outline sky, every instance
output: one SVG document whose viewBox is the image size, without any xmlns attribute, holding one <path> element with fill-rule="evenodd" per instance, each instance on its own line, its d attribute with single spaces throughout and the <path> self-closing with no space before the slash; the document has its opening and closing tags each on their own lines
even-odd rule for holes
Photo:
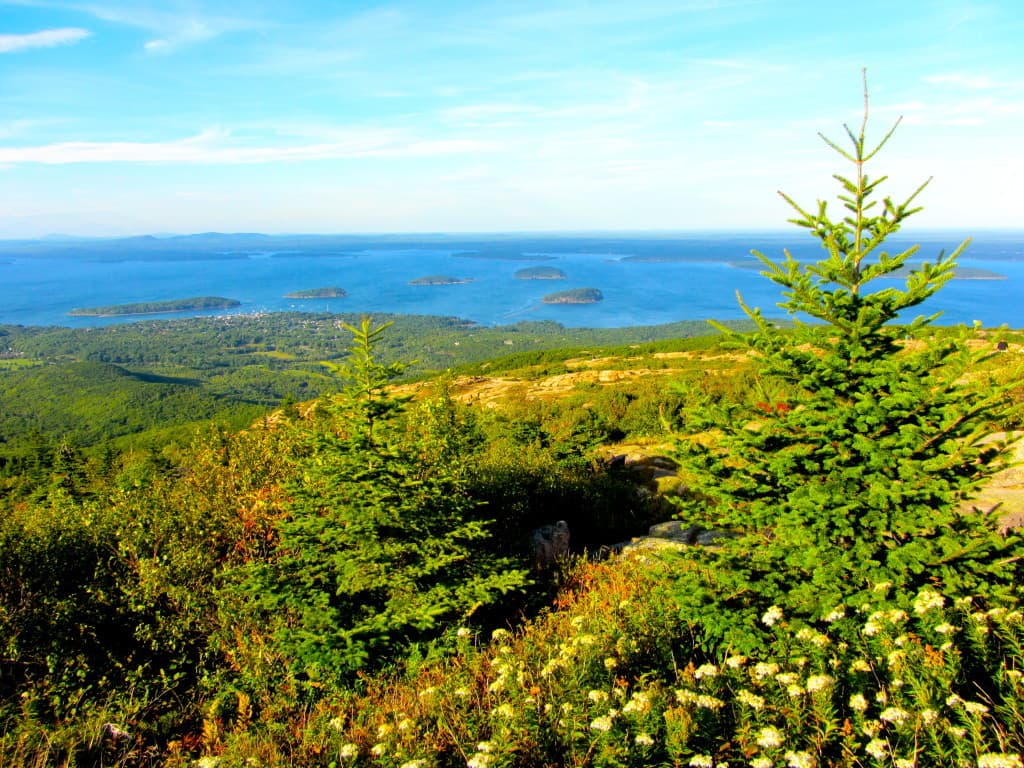
<svg viewBox="0 0 1024 768">
<path fill-rule="evenodd" d="M 882 191 L 898 199 L 932 176 L 913 226 L 957 229 L 1024 228 L 1019 184 L 1024 177 L 1024 15 L 1019 0 L 860 0 L 510 0 L 506 2 L 315 0 L 186 0 L 0 0 L 0 238 L 37 237 L 56 233 L 95 236 L 216 231 L 290 233 L 666 231 L 784 228 L 791 214 L 778 189 L 807 206 L 838 192 L 831 174 L 853 171 L 817 134 L 844 141 L 844 124 L 859 128 L 863 106 L 862 71 L 866 69 L 870 99 L 869 136 L 881 137 L 901 115 L 899 130 L 866 170 L 891 177 Z"/>
</svg>

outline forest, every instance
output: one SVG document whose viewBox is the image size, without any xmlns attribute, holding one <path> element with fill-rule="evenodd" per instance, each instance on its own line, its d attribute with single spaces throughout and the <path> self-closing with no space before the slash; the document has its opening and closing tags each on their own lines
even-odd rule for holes
<svg viewBox="0 0 1024 768">
<path fill-rule="evenodd" d="M 862 126 L 839 151 L 854 167 L 839 183 L 841 213 L 787 199 L 801 233 L 820 240 L 825 255 L 814 265 L 760 254 L 765 277 L 784 288 L 784 323 L 744 304 L 748 322 L 702 334 L 695 325 L 603 330 L 567 329 L 550 322 L 481 329 L 452 318 L 288 314 L 136 323 L 97 329 L 0 327 L 0 488 L 0 763 L 24 766 L 389 766 L 395 768 L 542 766 L 977 766 L 1024 766 L 1024 614 L 1021 607 L 1022 534 L 972 502 L 986 483 L 1009 467 L 1014 438 L 1024 426 L 1023 333 L 943 325 L 917 310 L 951 278 L 964 245 L 892 281 L 917 248 L 889 253 L 884 242 L 915 214 L 919 190 L 900 202 L 879 197 Z M 569 533 L 568 548 L 539 547 L 551 530 Z"/>
</svg>

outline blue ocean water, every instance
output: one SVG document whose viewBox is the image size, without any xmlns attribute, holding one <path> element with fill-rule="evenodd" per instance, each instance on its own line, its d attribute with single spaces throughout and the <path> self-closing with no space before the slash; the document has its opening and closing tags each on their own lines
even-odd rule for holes
<svg viewBox="0 0 1024 768">
<path fill-rule="evenodd" d="M 70 255 L 55 246 L 52 257 L 43 244 L 30 253 L 0 249 L 0 324 L 86 326 L 146 319 L 69 317 L 72 308 L 215 295 L 238 299 L 242 305 L 231 313 L 287 311 L 425 314 L 455 316 L 487 325 L 503 325 L 525 320 L 553 320 L 569 327 L 616 327 L 657 324 L 689 319 L 727 319 L 744 317 L 735 294 L 770 316 L 779 316 L 780 290 L 753 268 L 752 247 L 775 259 L 788 246 L 799 260 L 821 258 L 822 251 L 802 233 L 706 233 L 657 238 L 616 236 L 607 249 L 594 250 L 594 239 L 501 237 L 495 253 L 517 258 L 465 258 L 458 244 L 441 241 L 400 248 L 388 241 L 362 243 L 364 247 L 332 253 L 291 249 L 288 253 L 250 250 L 224 259 L 223 252 L 190 254 L 189 259 L 135 258 L 121 244 L 114 259 Z M 971 323 L 1024 328 L 1024 232 L 977 235 L 959 265 L 996 274 L 1005 279 L 954 279 L 914 314 L 942 312 L 941 324 Z M 604 300 L 592 305 L 553 305 L 541 303 L 547 293 L 583 287 L 599 288 Z M 956 235 L 930 234 L 912 240 L 922 245 L 920 256 L 930 258 L 959 244 Z M 348 294 L 343 299 L 287 300 L 284 293 L 327 286 L 341 286 Z M 556 267 L 566 274 L 565 281 L 515 279 L 516 270 L 539 265 Z M 469 281 L 457 285 L 413 286 L 408 281 L 427 275 L 446 275 Z M 160 319 L 222 312 L 155 315 Z"/>
</svg>

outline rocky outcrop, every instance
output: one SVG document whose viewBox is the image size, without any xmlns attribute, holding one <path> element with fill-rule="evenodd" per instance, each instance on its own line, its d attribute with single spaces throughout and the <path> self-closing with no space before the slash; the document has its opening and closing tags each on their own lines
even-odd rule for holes
<svg viewBox="0 0 1024 768">
<path fill-rule="evenodd" d="M 688 524 L 681 521 L 669 521 L 652 525 L 645 536 L 635 537 L 629 541 L 619 543 L 606 548 L 608 554 L 638 550 L 672 548 L 679 549 L 692 546 L 712 547 L 721 545 L 726 539 L 735 538 L 738 534 L 722 530 L 708 529 L 698 525 Z"/>
<path fill-rule="evenodd" d="M 569 526 L 563 519 L 553 524 L 543 526 L 533 531 L 531 538 L 535 570 L 540 571 L 547 569 L 557 561 L 569 555 L 570 533 Z"/>
</svg>

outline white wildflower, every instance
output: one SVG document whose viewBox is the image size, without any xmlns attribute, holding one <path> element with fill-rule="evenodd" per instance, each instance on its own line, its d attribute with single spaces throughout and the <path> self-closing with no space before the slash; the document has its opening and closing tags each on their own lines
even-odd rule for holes
<svg viewBox="0 0 1024 768">
<path fill-rule="evenodd" d="M 413 759 L 415 760 L 408 761 L 402 764 L 399 768 L 422 768 L 425 764 L 425 760 L 419 759 Z"/>
<path fill-rule="evenodd" d="M 740 655 L 734 655 L 728 657 L 725 662 L 730 669 L 737 669 L 743 666 L 747 663 L 748 659 L 746 656 Z"/>
<path fill-rule="evenodd" d="M 478 753 L 468 760 L 466 764 L 467 768 L 489 768 L 494 759 L 491 755 Z"/>
<path fill-rule="evenodd" d="M 651 746 L 655 743 L 653 738 L 646 732 L 642 732 L 635 737 L 634 741 L 637 745 L 647 747 Z"/>
<path fill-rule="evenodd" d="M 608 700 L 608 693 L 602 690 L 590 690 L 587 695 L 589 700 L 595 703 L 602 703 Z"/>
<path fill-rule="evenodd" d="M 947 622 L 943 622 L 935 627 L 935 631 L 940 634 L 944 635 L 951 634 L 957 630 L 956 627 Z"/>
<path fill-rule="evenodd" d="M 985 753 L 978 756 L 977 768 L 1020 768 L 1024 767 L 1022 760 L 1020 755 L 1011 753 Z"/>
<path fill-rule="evenodd" d="M 339 731 L 343 730 L 345 720 L 343 716 L 337 716 L 332 718 L 328 723 L 328 727 L 335 731 Z"/>
<path fill-rule="evenodd" d="M 196 760 L 195 764 L 196 768 L 215 768 L 220 763 L 221 759 L 219 756 L 206 756 Z"/>
<path fill-rule="evenodd" d="M 796 683 L 799 679 L 799 675 L 791 672 L 781 672 L 775 675 L 776 681 L 783 685 L 791 685 Z"/>
<path fill-rule="evenodd" d="M 641 691 L 634 693 L 630 699 L 625 705 L 622 710 L 624 714 L 630 714 L 645 715 L 650 712 L 651 706 L 649 696 L 645 693 Z"/>
<path fill-rule="evenodd" d="M 774 768 L 774 763 L 770 758 L 762 756 L 751 759 L 749 764 L 751 768 Z"/>
<path fill-rule="evenodd" d="M 809 752 L 803 751 L 797 752 L 787 752 L 785 756 L 788 768 L 813 768 L 816 764 L 814 757 Z"/>
<path fill-rule="evenodd" d="M 877 760 L 883 760 L 888 754 L 888 745 L 885 740 L 874 738 L 865 745 L 865 751 L 868 755 Z"/>
<path fill-rule="evenodd" d="M 895 725 L 899 725 L 905 722 L 909 719 L 910 715 L 907 711 L 897 707 L 889 707 L 882 711 L 878 716 L 881 720 L 892 723 Z"/>
<path fill-rule="evenodd" d="M 612 718 L 607 716 L 602 716 L 593 720 L 590 724 L 590 729 L 602 732 L 609 732 L 613 726 Z"/>
<path fill-rule="evenodd" d="M 493 750 L 493 745 L 487 741 L 483 741 L 478 743 L 476 748 L 478 752 L 485 753 L 491 753 Z"/>
<path fill-rule="evenodd" d="M 507 630 L 503 628 L 496 628 L 492 633 L 491 637 L 492 641 L 497 642 L 501 642 L 506 641 L 511 638 L 511 633 Z"/>
<path fill-rule="evenodd" d="M 779 664 L 772 662 L 758 662 L 753 668 L 753 674 L 756 678 L 761 679 L 777 674 L 779 671 Z"/>
<path fill-rule="evenodd" d="M 842 606 L 837 606 L 822 619 L 827 623 L 832 623 L 845 617 L 845 608 Z"/>
<path fill-rule="evenodd" d="M 917 764 L 916 759 L 912 758 L 896 758 L 894 762 L 894 768 L 916 768 Z"/>
<path fill-rule="evenodd" d="M 806 682 L 806 688 L 808 692 L 814 693 L 829 689 L 834 683 L 834 679 L 828 675 L 810 675 Z"/>
<path fill-rule="evenodd" d="M 871 672 L 871 666 L 866 660 L 858 658 L 851 663 L 849 668 L 850 672 Z"/>
<path fill-rule="evenodd" d="M 925 709 L 920 712 L 921 722 L 926 725 L 934 724 L 939 719 L 939 714 L 936 710 L 930 709 Z"/>
<path fill-rule="evenodd" d="M 783 734 L 776 727 L 768 726 L 760 730 L 756 743 L 764 749 L 769 749 L 781 747 L 783 743 Z"/>
<path fill-rule="evenodd" d="M 698 695 L 696 699 L 696 703 L 699 708 L 714 710 L 718 710 L 724 706 L 724 701 L 713 696 L 707 695 Z"/>
<path fill-rule="evenodd" d="M 510 719 L 515 716 L 515 712 L 512 706 L 508 702 L 500 705 L 493 710 L 493 714 L 506 719 Z"/>
<path fill-rule="evenodd" d="M 354 758 L 358 756 L 359 752 L 358 746 L 352 743 L 345 743 L 339 750 L 339 757 L 344 760 Z"/>
<path fill-rule="evenodd" d="M 767 609 L 761 618 L 761 621 L 767 626 L 773 626 L 784 618 L 783 610 L 779 606 L 773 605 Z"/>
<path fill-rule="evenodd" d="M 792 698 L 798 698 L 804 694 L 805 690 L 799 685 L 794 683 L 787 686 L 787 694 Z"/>
<path fill-rule="evenodd" d="M 713 758 L 709 755 L 695 755 L 690 760 L 688 764 L 691 768 L 714 768 L 714 763 Z"/>
<path fill-rule="evenodd" d="M 966 701 L 963 706 L 967 712 L 973 714 L 986 714 L 990 709 L 985 705 L 978 702 L 970 701 Z"/>
<path fill-rule="evenodd" d="M 377 743 L 371 747 L 370 751 L 373 756 L 378 757 L 383 756 L 386 752 L 386 746 L 382 743 Z"/>
<path fill-rule="evenodd" d="M 942 608 L 945 603 L 945 598 L 934 590 L 924 589 L 915 598 L 913 604 L 913 610 L 918 615 L 924 615 L 932 610 Z"/>
<path fill-rule="evenodd" d="M 849 703 L 850 708 L 857 712 L 863 713 L 868 709 L 869 703 L 865 697 L 862 694 L 858 693 L 850 696 Z"/>
<path fill-rule="evenodd" d="M 719 668 L 713 664 L 703 664 L 694 671 L 694 675 L 695 679 L 709 679 L 717 677 L 719 673 Z"/>
<path fill-rule="evenodd" d="M 740 703 L 748 706 L 755 710 L 759 710 L 763 708 L 765 704 L 764 698 L 746 689 L 741 689 L 736 695 L 736 700 Z"/>
<path fill-rule="evenodd" d="M 461 639 L 464 639 L 470 637 L 472 633 L 470 629 L 466 627 L 459 627 L 456 633 L 456 636 Z"/>
</svg>

